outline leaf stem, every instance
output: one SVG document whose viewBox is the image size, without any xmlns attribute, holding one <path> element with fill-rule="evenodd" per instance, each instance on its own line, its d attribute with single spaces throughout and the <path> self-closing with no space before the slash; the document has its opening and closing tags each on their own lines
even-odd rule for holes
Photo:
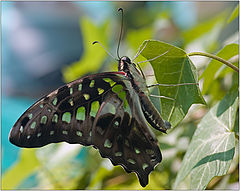
<svg viewBox="0 0 240 191">
<path fill-rule="evenodd" d="M 239 73 L 239 69 L 231 63 L 230 62 L 223 59 L 215 55 L 207 53 L 199 52 L 191 52 L 193 53 L 189 53 L 188 56 L 205 56 L 216 60 L 223 63 L 224 64 L 230 67 L 235 71 Z"/>
</svg>

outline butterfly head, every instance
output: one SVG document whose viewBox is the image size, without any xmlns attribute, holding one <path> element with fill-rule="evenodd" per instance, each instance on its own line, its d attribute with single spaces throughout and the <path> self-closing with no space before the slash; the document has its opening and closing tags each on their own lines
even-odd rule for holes
<svg viewBox="0 0 240 191">
<path fill-rule="evenodd" d="M 121 71 L 127 72 L 129 69 L 129 65 L 131 64 L 131 60 L 126 56 L 124 56 L 120 58 L 118 66 L 118 70 Z"/>
</svg>

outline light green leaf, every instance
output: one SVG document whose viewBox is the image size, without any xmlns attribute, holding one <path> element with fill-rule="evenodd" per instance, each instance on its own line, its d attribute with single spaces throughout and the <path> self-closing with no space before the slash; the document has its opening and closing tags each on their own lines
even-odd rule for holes
<svg viewBox="0 0 240 191">
<path fill-rule="evenodd" d="M 179 172 L 178 172 L 176 180 L 174 184 L 174 189 L 182 188 L 183 183 L 185 180 L 185 185 L 189 185 L 189 187 L 184 187 L 184 189 L 205 189 L 211 179 L 216 176 L 221 176 L 226 174 L 229 168 L 234 155 L 235 145 L 235 136 L 233 130 L 236 115 L 238 106 L 238 91 L 235 89 L 225 96 L 223 100 L 214 106 L 204 117 L 199 124 L 194 134 L 186 154 L 185 155 Z"/>
<path fill-rule="evenodd" d="M 106 51 L 100 46 L 98 44 L 92 45 L 93 42 L 97 40 L 97 41 L 101 42 L 106 49 L 108 49 L 108 45 L 104 43 L 108 42 L 107 34 L 108 22 L 107 22 L 102 26 L 98 27 L 93 24 L 89 19 L 85 18 L 83 18 L 80 22 L 81 27 L 82 31 L 83 40 L 84 52 L 82 58 L 78 61 L 74 62 L 71 66 L 68 66 L 63 69 L 63 75 L 66 82 L 68 82 L 74 80 L 79 77 L 83 75 L 91 72 L 95 72 L 99 69 L 100 69 L 102 63 L 107 55 Z"/>
<path fill-rule="evenodd" d="M 40 164 L 35 154 L 35 149 L 22 149 L 19 161 L 15 164 L 3 175 L 2 180 L 2 189 L 9 189 L 13 190 L 16 189 L 19 184 L 26 178 L 36 171 Z"/>
<path fill-rule="evenodd" d="M 238 5 L 233 11 L 227 22 L 229 23 L 233 21 L 233 20 L 239 16 L 239 3 Z"/>
<path fill-rule="evenodd" d="M 128 31 L 126 39 L 128 43 L 131 47 L 132 49 L 137 50 L 137 49 L 140 45 L 140 43 L 146 39 L 148 39 L 152 37 L 152 28 L 148 27 L 150 28 L 143 28 L 135 30 L 132 30 L 134 29 Z"/>
<path fill-rule="evenodd" d="M 224 64 L 220 62 L 213 59 L 212 59 L 203 73 L 200 77 L 201 78 L 199 79 L 204 78 L 203 84 L 203 88 L 202 93 L 205 94 L 206 94 L 209 88 L 212 87 L 212 84 L 214 80 L 217 76 L 216 74 L 218 71 L 223 65 Z M 226 60 L 230 59 L 231 58 L 236 55 L 238 55 L 239 51 L 239 45 L 234 43 L 232 44 L 226 45 L 224 48 L 217 53 L 217 56 L 222 58 Z M 218 74 L 220 74 L 219 72 Z"/>
<path fill-rule="evenodd" d="M 186 45 L 187 44 L 200 37 L 205 34 L 209 32 L 213 29 L 218 26 L 223 26 L 225 19 L 229 11 L 227 11 L 229 10 L 225 11 L 215 17 L 214 17 L 203 22 L 190 29 L 183 32 L 183 37 L 185 41 Z"/>
<path fill-rule="evenodd" d="M 147 44 L 141 54 L 148 60 L 156 57 L 160 55 L 160 57 L 151 61 L 150 62 L 153 68 L 157 82 L 160 84 L 175 84 L 194 83 L 190 85 L 172 86 L 159 86 L 159 92 L 161 96 L 163 96 L 174 99 L 174 100 L 163 98 L 160 99 L 161 111 L 163 119 L 169 121 L 173 127 L 177 125 L 184 118 L 188 111 L 191 105 L 195 103 L 200 103 L 204 104 L 205 102 L 197 85 L 198 79 L 196 68 L 183 50 L 172 45 L 163 42 L 151 40 L 149 41 L 145 41 L 141 46 L 142 49 L 147 42 Z"/>
</svg>

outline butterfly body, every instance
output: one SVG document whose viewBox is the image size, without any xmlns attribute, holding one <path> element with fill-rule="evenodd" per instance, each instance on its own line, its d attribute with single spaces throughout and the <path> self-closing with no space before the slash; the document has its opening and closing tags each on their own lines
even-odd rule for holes
<svg viewBox="0 0 240 191">
<path fill-rule="evenodd" d="M 41 147 L 50 143 L 55 143 L 64 141 L 73 144 L 92 145 L 99 150 L 102 157 L 109 158 L 114 165 L 121 165 L 128 172 L 135 172 L 137 175 L 142 186 L 148 185 L 148 175 L 162 159 L 161 153 L 155 136 L 148 124 L 164 133 L 169 128 L 168 124 L 163 121 L 159 113 L 153 105 L 147 95 L 148 91 L 145 79 L 128 57 L 122 57 L 119 61 L 118 68 L 119 72 L 108 72 L 91 75 L 78 79 L 63 86 L 42 98 L 34 104 L 17 120 L 10 133 L 10 142 L 21 147 Z"/>
<path fill-rule="evenodd" d="M 170 123 L 166 121 L 164 122 L 161 117 L 159 113 L 150 100 L 149 96 L 148 95 L 148 90 L 145 79 L 141 74 L 136 67 L 135 63 L 131 63 L 130 59 L 127 57 L 122 57 L 119 62 L 119 67 L 118 67 L 120 71 L 123 70 L 127 75 L 130 81 L 131 81 L 132 87 L 137 93 L 139 97 L 144 115 L 145 117 L 152 127 L 165 133 L 167 132 L 165 131 L 171 127 Z"/>
</svg>

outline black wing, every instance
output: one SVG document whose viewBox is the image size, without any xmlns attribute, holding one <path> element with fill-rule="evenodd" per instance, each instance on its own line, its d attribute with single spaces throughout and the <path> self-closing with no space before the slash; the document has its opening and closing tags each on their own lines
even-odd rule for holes
<svg viewBox="0 0 240 191">
<path fill-rule="evenodd" d="M 146 122 L 144 115 L 142 112 L 140 102 L 137 94 L 133 90 L 129 81 L 124 81 L 124 83 L 115 86 L 115 89 L 110 93 L 106 97 L 99 110 L 93 125 L 93 143 L 99 150 L 102 157 L 109 158 L 114 165 L 122 165 L 127 172 L 134 171 L 137 175 L 142 186 L 145 187 L 148 183 L 148 176 L 154 168 L 154 166 L 161 162 L 162 158 L 156 139 L 154 135 Z"/>
<path fill-rule="evenodd" d="M 91 132 L 94 119 L 98 109 L 108 93 L 107 93 L 117 81 L 121 81 L 124 76 L 113 72 L 108 72 L 99 74 L 86 76 L 63 86 L 42 98 L 34 104 L 17 120 L 12 129 L 9 136 L 10 142 L 20 147 L 27 147 L 31 148 L 44 146 L 50 143 L 55 143 L 65 141 L 69 143 L 79 143 L 85 145 L 91 145 L 92 143 Z"/>
<path fill-rule="evenodd" d="M 55 143 L 64 141 L 72 144 L 77 143 L 84 145 L 93 145 L 99 149 L 101 155 L 110 159 L 114 165 L 122 165 L 127 172 L 136 172 L 142 186 L 148 185 L 148 175 L 153 170 L 154 166 L 160 162 L 162 158 L 154 135 L 148 125 L 142 112 L 138 96 L 133 89 L 129 81 L 122 72 L 108 72 L 99 74 L 87 76 L 65 85 L 39 100 L 33 105 L 20 117 L 11 130 L 9 139 L 11 143 L 21 147 L 40 147 L 51 143 Z"/>
</svg>

